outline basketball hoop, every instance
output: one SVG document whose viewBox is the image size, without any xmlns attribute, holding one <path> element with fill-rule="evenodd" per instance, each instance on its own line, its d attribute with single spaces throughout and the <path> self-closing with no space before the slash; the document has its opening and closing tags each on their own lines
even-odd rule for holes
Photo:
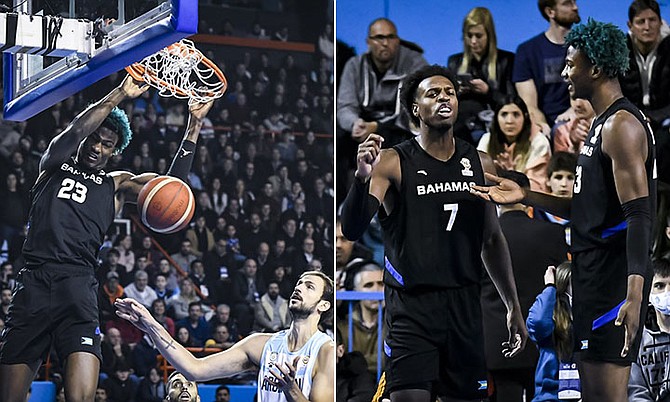
<svg viewBox="0 0 670 402">
<path fill-rule="evenodd" d="M 167 97 L 174 97 L 182 99 L 189 99 L 189 104 L 198 103 L 205 103 L 211 100 L 219 98 L 224 94 L 227 88 L 227 81 L 223 73 L 213 62 L 196 49 L 191 41 L 185 39 L 171 45 L 148 57 L 139 62 L 126 67 L 126 71 L 136 80 L 145 82 L 159 91 L 159 95 Z"/>
</svg>

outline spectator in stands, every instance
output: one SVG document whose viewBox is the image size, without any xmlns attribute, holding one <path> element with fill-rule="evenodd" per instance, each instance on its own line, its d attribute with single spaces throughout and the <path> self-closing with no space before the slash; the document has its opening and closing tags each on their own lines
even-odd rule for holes
<svg viewBox="0 0 670 402">
<path fill-rule="evenodd" d="M 116 318 L 115 309 L 113 305 L 115 300 L 118 298 L 124 297 L 124 289 L 119 282 L 119 276 L 117 272 L 111 271 L 106 274 L 106 282 L 100 287 L 98 292 L 99 296 L 98 301 L 100 316 L 100 322 L 102 327 L 108 321 Z"/>
<path fill-rule="evenodd" d="M 574 0 L 538 0 L 538 9 L 546 21 L 550 22 L 547 30 L 523 43 L 517 48 L 513 71 L 513 78 L 518 94 L 528 106 L 531 120 L 533 124 L 542 126 L 542 130 L 547 136 L 556 121 L 570 120 L 570 99 L 567 85 L 561 76 L 566 52 L 565 37 L 573 25 L 581 20 L 578 12 L 578 8 Z"/>
<path fill-rule="evenodd" d="M 454 135 L 475 145 L 486 130 L 486 122 L 479 117 L 479 113 L 485 110 L 493 110 L 506 96 L 514 94 L 515 90 L 512 81 L 512 70 L 514 62 L 514 54 L 497 48 L 497 41 L 493 18 L 489 10 L 483 7 L 476 7 L 469 11 L 463 21 L 462 35 L 464 52 L 449 56 L 448 66 L 459 78 L 460 87 L 458 117 L 454 126 Z"/>
<path fill-rule="evenodd" d="M 202 259 L 205 253 L 211 251 L 214 247 L 214 239 L 213 234 L 206 224 L 206 220 L 205 215 L 198 215 L 195 219 L 195 225 L 187 230 L 185 236 L 186 240 L 190 242 L 191 246 L 191 255 L 196 257 L 189 262 L 189 266 L 197 259 Z M 203 192 L 199 194 L 204 194 L 206 197 L 206 193 Z M 190 272 L 188 269 L 186 272 Z"/>
<path fill-rule="evenodd" d="M 208 288 L 210 292 L 210 297 L 213 301 L 220 302 L 226 300 L 230 301 L 230 294 L 231 278 L 237 270 L 238 265 L 233 254 L 228 252 L 227 239 L 221 238 L 216 241 L 214 249 L 205 255 L 203 262 L 205 275 L 208 279 Z"/>
<path fill-rule="evenodd" d="M 571 99 L 571 107 L 575 114 L 574 118 L 566 122 L 559 122 L 554 129 L 553 147 L 554 152 L 559 152 L 563 151 L 572 153 L 576 155 L 578 154 L 587 136 L 592 123 L 595 117 L 595 113 L 589 101 L 582 99 Z"/>
<path fill-rule="evenodd" d="M 19 235 L 27 220 L 29 208 L 28 195 L 26 191 L 19 185 L 17 177 L 15 173 L 8 173 L 4 182 L 5 185 L 0 192 L 0 248 L 4 242 L 10 243 L 13 239 Z M 14 261 L 16 256 L 11 256 L 10 261 Z"/>
<path fill-rule="evenodd" d="M 9 261 L 5 261 L 0 264 L 0 288 L 4 289 L 5 288 L 14 289 L 16 282 L 16 277 L 14 271 L 13 264 Z"/>
<path fill-rule="evenodd" d="M 166 396 L 165 387 L 161 377 L 158 372 L 157 368 L 153 367 L 149 370 L 148 376 L 147 374 L 140 383 L 138 387 L 136 402 L 162 402 Z"/>
<path fill-rule="evenodd" d="M 367 369 L 367 363 L 362 353 L 358 351 L 346 352 L 347 346 L 344 342 L 341 332 L 337 328 L 336 333 L 337 348 L 336 351 L 337 360 L 336 365 L 336 402 L 366 402 L 371 401 L 376 387 L 374 377 Z"/>
<path fill-rule="evenodd" d="M 577 162 L 577 155 L 565 152 L 556 152 L 550 160 L 547 170 L 547 185 L 552 195 L 567 198 L 571 198 L 573 194 L 573 188 L 575 180 L 575 173 Z M 549 213 L 536 207 L 533 214 L 535 218 L 566 226 L 569 222 L 569 220 L 560 217 Z M 566 239 L 568 238 L 569 228 L 566 227 Z"/>
<path fill-rule="evenodd" d="M 240 335 L 245 336 L 251 331 L 254 319 L 254 312 L 253 307 L 259 300 L 261 295 L 265 288 L 257 273 L 257 264 L 255 260 L 251 259 L 247 259 L 244 263 L 241 274 L 237 275 L 233 278 L 233 312 L 239 323 L 239 331 Z"/>
<path fill-rule="evenodd" d="M 338 329 L 342 334 L 344 338 L 344 344 L 348 345 L 350 340 L 353 344 L 353 350 L 363 353 L 367 362 L 368 372 L 377 374 L 377 358 L 378 324 L 379 306 L 381 302 L 377 300 L 362 300 L 355 305 L 351 321 L 353 328 L 353 339 L 348 340 L 348 322 L 346 318 L 338 317 Z M 382 268 L 374 263 L 367 263 L 361 267 L 354 277 L 354 290 L 361 292 L 383 292 L 384 288 Z"/>
<path fill-rule="evenodd" d="M 0 320 L 6 321 L 11 304 L 12 296 L 12 289 L 8 287 L 3 287 L 1 291 L 0 298 Z"/>
<path fill-rule="evenodd" d="M 289 327 L 291 320 L 288 308 L 288 301 L 279 295 L 279 284 L 276 282 L 269 282 L 267 286 L 267 292 L 261 297 L 259 302 L 254 305 L 255 315 L 254 330 L 260 332 L 276 332 Z"/>
<path fill-rule="evenodd" d="M 551 153 L 549 140 L 541 132 L 533 131 L 528 109 L 523 99 L 518 96 L 509 96 L 496 108 L 492 126 L 489 133 L 483 135 L 476 149 L 487 153 L 491 156 L 498 170 L 514 170 L 524 173 L 531 182 L 531 189 L 535 191 L 546 191 L 546 169 Z"/>
<path fill-rule="evenodd" d="M 170 289 L 167 288 L 168 283 L 168 279 L 166 275 L 162 273 L 159 273 L 155 276 L 153 290 L 154 290 L 157 298 L 164 301 L 172 297 L 173 293 Z"/>
<path fill-rule="evenodd" d="M 193 282 L 195 287 L 199 289 L 205 299 L 208 299 L 210 294 L 211 280 L 206 275 L 204 265 L 202 260 L 195 260 L 191 263 L 191 267 L 189 277 Z"/>
<path fill-rule="evenodd" d="M 194 302 L 199 302 L 200 298 L 196 294 L 194 285 L 192 279 L 187 277 L 181 279 L 179 289 L 180 287 L 180 293 L 174 296 L 168 300 L 168 305 L 170 308 L 171 316 L 176 320 L 180 320 L 189 316 L 189 305 Z"/>
<path fill-rule="evenodd" d="M 179 252 L 175 253 L 170 256 L 179 266 L 184 273 L 189 273 L 190 265 L 195 259 L 200 258 L 195 254 L 192 241 L 187 238 L 187 239 L 182 240 Z"/>
<path fill-rule="evenodd" d="M 215 402 L 230 402 L 230 392 L 229 388 L 225 385 L 221 385 L 216 389 L 215 394 Z"/>
<path fill-rule="evenodd" d="M 240 234 L 241 252 L 245 255 L 249 256 L 253 255 L 261 243 L 266 243 L 270 241 L 270 235 L 266 229 L 261 226 L 262 222 L 260 216 L 257 212 L 252 212 L 249 216 L 249 221 L 243 227 Z M 259 261 L 260 266 L 262 265 Z"/>
<path fill-rule="evenodd" d="M 167 279 L 167 289 L 173 296 L 180 291 L 178 284 L 178 278 L 175 269 L 166 258 L 161 258 L 158 263 L 158 274 L 163 274 Z M 168 298 L 171 296 L 165 296 Z"/>
<path fill-rule="evenodd" d="M 152 302 L 150 310 L 153 316 L 173 337 L 175 332 L 175 325 L 174 321 L 170 317 L 166 315 L 167 309 L 166 303 L 164 299 L 157 299 Z"/>
<path fill-rule="evenodd" d="M 176 339 L 178 343 L 185 347 L 190 347 L 194 346 L 192 340 L 191 334 L 186 327 L 177 327 L 175 340 Z"/>
<path fill-rule="evenodd" d="M 128 344 L 124 343 L 122 339 L 121 332 L 116 328 L 112 327 L 107 329 L 105 336 L 101 343 L 102 356 L 103 360 L 102 361 L 101 372 L 107 375 L 104 377 L 113 377 L 116 369 L 119 363 L 125 363 L 130 367 L 132 363 L 132 351 Z"/>
<path fill-rule="evenodd" d="M 204 316 L 201 301 L 197 301 L 189 304 L 188 309 L 188 317 L 181 319 L 175 323 L 177 327 L 183 327 L 190 331 L 192 346 L 204 346 L 205 341 L 209 338 L 210 332 L 210 328 Z"/>
<path fill-rule="evenodd" d="M 337 104 L 337 116 L 338 126 L 347 133 L 357 142 L 362 142 L 371 132 L 379 133 L 385 137 L 384 147 L 391 147 L 407 137 L 408 122 L 406 116 L 399 111 L 398 89 L 402 79 L 406 74 L 426 65 L 426 61 L 420 53 L 402 45 L 395 24 L 386 18 L 378 18 L 369 25 L 366 42 L 368 46 L 368 52 L 352 58 L 346 63 L 340 82 Z"/>
<path fill-rule="evenodd" d="M 137 392 L 137 383 L 133 380 L 130 377 L 132 370 L 130 365 L 126 362 L 118 362 L 114 368 L 114 374 L 104 381 L 104 385 L 108 392 L 108 398 L 112 401 L 135 401 L 135 397 Z"/>
<path fill-rule="evenodd" d="M 330 217 L 333 216 L 334 210 L 334 201 L 332 196 L 326 192 L 326 188 L 324 178 L 318 177 L 314 180 L 313 187 L 313 191 L 308 196 L 306 200 L 307 212 L 308 215 L 314 217 L 318 215 Z"/>
<path fill-rule="evenodd" d="M 239 202 L 236 198 L 229 198 L 229 202 L 228 206 L 222 216 L 224 217 L 228 225 L 232 225 L 236 227 L 241 227 L 243 222 L 244 222 L 245 218 L 244 214 L 241 212 Z"/>
<path fill-rule="evenodd" d="M 148 274 L 144 271 L 140 270 L 135 273 L 134 278 L 135 278 L 134 282 L 125 287 L 124 290 L 126 297 L 132 297 L 149 309 L 156 298 L 157 300 L 157 294 L 152 288 L 148 286 Z"/>
<path fill-rule="evenodd" d="M 217 305 L 215 313 L 210 320 L 209 323 L 210 328 L 216 328 L 217 325 L 222 324 L 226 325 L 228 329 L 230 335 L 230 339 L 234 342 L 240 339 L 238 329 L 237 322 L 231 315 L 231 311 L 230 307 L 226 303 Z"/>
<path fill-rule="evenodd" d="M 229 349 L 235 343 L 231 341 L 230 332 L 225 324 L 219 324 L 213 329 L 212 337 L 208 339 L 205 343 L 205 347 L 210 348 L 218 348 L 224 350 Z"/>
<path fill-rule="evenodd" d="M 115 248 L 110 248 L 106 253 L 105 260 L 97 273 L 97 277 L 100 282 L 104 281 L 108 273 L 113 272 L 117 274 L 119 282 L 122 286 L 126 286 L 133 281 L 134 275 L 128 273 L 123 265 L 119 264 L 120 252 Z"/>
<path fill-rule="evenodd" d="M 108 402 L 108 395 L 107 390 L 102 383 L 97 387 L 95 395 L 95 402 Z"/>
<path fill-rule="evenodd" d="M 160 252 L 155 248 L 152 241 L 152 237 L 149 235 L 143 235 L 140 243 L 140 247 L 134 251 L 136 258 L 140 256 L 146 257 L 148 264 L 153 264 L 157 270 L 158 268 L 158 264 L 162 256 Z"/>
<path fill-rule="evenodd" d="M 670 125 L 670 36 L 662 35 L 661 30 L 662 22 L 659 4 L 654 0 L 636 0 L 631 2 L 628 11 L 628 29 L 629 69 L 619 79 L 623 95 L 641 109 L 649 119 L 657 139 L 657 158 L 659 179 L 666 183 L 670 183 L 670 139 L 667 133 L 667 129 Z M 662 127 L 665 132 L 661 135 Z"/>
<path fill-rule="evenodd" d="M 308 271 L 309 264 L 313 261 L 317 259 L 315 252 L 315 241 L 311 238 L 305 238 L 302 242 L 302 246 L 300 252 L 296 253 L 292 266 L 293 266 L 292 275 L 295 277 L 299 277 L 303 272 Z"/>
<path fill-rule="evenodd" d="M 353 290 L 353 280 L 357 269 L 360 268 L 360 263 L 371 258 L 373 254 L 358 243 L 348 240 L 343 234 L 339 217 L 336 224 L 336 261 L 335 284 L 337 290 Z"/>
<path fill-rule="evenodd" d="M 243 215 L 248 215 L 252 210 L 255 200 L 255 196 L 252 192 L 247 190 L 245 181 L 238 178 L 235 183 L 235 187 L 233 193 L 229 196 L 233 199 L 237 200 L 240 207 L 240 210 Z"/>
</svg>

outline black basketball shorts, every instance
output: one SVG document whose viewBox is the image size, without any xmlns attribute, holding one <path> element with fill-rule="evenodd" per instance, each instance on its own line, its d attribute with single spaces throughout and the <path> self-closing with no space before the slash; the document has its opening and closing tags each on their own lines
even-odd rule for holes
<svg viewBox="0 0 670 402">
<path fill-rule="evenodd" d="M 573 287 L 573 324 L 575 348 L 580 360 L 612 363 L 622 365 L 629 365 L 636 360 L 645 320 L 648 296 L 651 288 L 651 276 L 647 275 L 643 291 L 642 306 L 639 327 L 635 342 L 630 349 L 627 357 L 623 358 L 620 356 L 624 343 L 625 331 L 623 325 L 618 327 L 614 325 L 616 315 L 608 322 L 596 329 L 593 329 L 593 321 L 609 312 L 625 300 L 627 289 L 627 265 L 625 241 L 620 241 L 605 248 L 600 248 L 574 253 L 573 258 L 572 283 Z"/>
<path fill-rule="evenodd" d="M 472 399 L 485 398 L 487 391 L 487 376 L 484 349 L 484 343 L 480 302 L 480 287 L 478 284 L 462 288 L 417 291 L 409 292 L 387 286 L 385 290 L 386 312 L 386 321 L 388 328 L 388 336 L 384 344 L 384 351 L 387 356 L 387 375 L 389 392 L 406 389 L 425 389 L 432 393 L 460 399 Z"/>
<path fill-rule="evenodd" d="M 4 344 L 0 352 L 0 364 L 15 364 L 24 363 L 29 365 L 46 358 L 52 344 L 60 359 L 65 360 L 72 352 L 86 352 L 94 354 L 101 360 L 100 335 L 97 294 L 98 284 L 92 268 L 80 267 L 45 266 L 34 270 L 22 269 L 17 279 L 17 286 L 13 296 L 5 331 L 3 335 Z"/>
</svg>

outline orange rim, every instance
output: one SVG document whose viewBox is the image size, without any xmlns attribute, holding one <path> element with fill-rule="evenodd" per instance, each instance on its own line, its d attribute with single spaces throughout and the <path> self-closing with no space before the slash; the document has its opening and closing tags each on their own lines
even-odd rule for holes
<svg viewBox="0 0 670 402">
<path fill-rule="evenodd" d="M 194 90 L 187 91 L 180 87 L 169 83 L 161 79 L 152 73 L 148 73 L 143 65 L 139 63 L 135 63 L 125 68 L 125 69 L 134 80 L 142 82 L 146 82 L 145 76 L 149 79 L 150 83 L 154 83 L 158 86 L 165 87 L 181 96 L 189 97 L 197 95 Z M 201 63 L 213 71 L 218 80 L 223 84 L 222 88 L 219 92 L 222 94 L 227 90 L 227 80 L 225 76 L 215 63 L 213 62 L 205 56 L 197 49 L 188 47 L 179 42 L 178 42 L 168 46 L 169 49 L 180 48 L 182 58 L 187 55 L 183 53 L 198 53 L 202 58 Z M 213 96 L 217 92 L 210 92 L 208 96 Z"/>
</svg>

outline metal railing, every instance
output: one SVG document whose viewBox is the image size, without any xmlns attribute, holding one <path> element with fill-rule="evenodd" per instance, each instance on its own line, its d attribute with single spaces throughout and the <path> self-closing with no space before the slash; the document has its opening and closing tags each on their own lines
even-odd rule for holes
<svg viewBox="0 0 670 402">
<path fill-rule="evenodd" d="M 348 338 L 347 352 L 353 352 L 353 324 L 352 322 L 354 302 L 364 300 L 375 300 L 380 302 L 384 300 L 384 292 L 371 292 L 349 291 L 338 291 L 336 294 L 336 301 L 348 301 Z M 379 381 L 382 371 L 383 341 L 383 303 L 379 303 L 378 307 L 377 328 L 377 381 Z"/>
</svg>

